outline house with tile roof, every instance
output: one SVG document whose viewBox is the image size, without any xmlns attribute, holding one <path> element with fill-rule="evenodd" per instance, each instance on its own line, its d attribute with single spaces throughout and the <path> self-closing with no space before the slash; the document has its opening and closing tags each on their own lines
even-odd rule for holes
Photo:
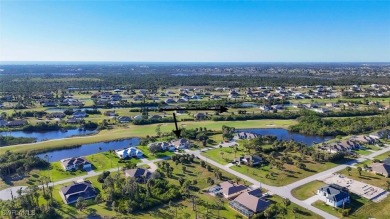
<svg viewBox="0 0 390 219">
<path fill-rule="evenodd" d="M 236 197 L 242 193 L 248 190 L 246 186 L 235 183 L 229 182 L 230 181 L 226 181 L 219 184 L 219 185 L 221 188 L 221 192 L 223 196 L 227 199 L 231 199 Z"/>
<path fill-rule="evenodd" d="M 80 166 L 82 166 L 82 169 L 86 170 L 90 170 L 92 168 L 92 164 L 84 157 L 74 157 L 70 158 L 62 159 L 60 162 L 62 166 L 66 171 L 70 171 L 79 169 Z"/>
<path fill-rule="evenodd" d="M 382 175 L 386 177 L 390 177 L 390 161 L 386 160 L 382 163 L 374 163 L 369 166 L 371 170 L 373 173 Z"/>
<path fill-rule="evenodd" d="M 261 197 L 262 193 L 260 189 L 254 189 L 254 190 L 242 193 L 233 200 L 229 202 L 230 207 L 237 211 L 243 215 L 249 218 L 253 215 L 257 213 L 261 212 L 268 208 L 271 204 L 271 201 L 268 200 L 264 198 Z"/>
<path fill-rule="evenodd" d="M 128 169 L 124 171 L 125 177 L 128 177 L 133 178 L 138 182 L 144 183 L 150 178 L 151 174 L 151 172 L 149 170 L 141 168 L 136 168 L 134 169 Z"/>
</svg>

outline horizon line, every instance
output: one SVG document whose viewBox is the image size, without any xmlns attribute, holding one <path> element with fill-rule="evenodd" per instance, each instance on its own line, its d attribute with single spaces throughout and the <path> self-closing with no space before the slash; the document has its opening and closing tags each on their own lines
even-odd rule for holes
<svg viewBox="0 0 390 219">
<path fill-rule="evenodd" d="M 26 63 L 30 64 L 37 63 L 71 63 L 234 63 L 251 63 L 255 64 L 256 63 L 260 64 L 265 63 L 319 63 L 389 63 L 390 65 L 390 61 L 70 61 L 66 60 L 46 61 L 1 61 L 0 59 L 0 64 L 11 63 Z"/>
</svg>

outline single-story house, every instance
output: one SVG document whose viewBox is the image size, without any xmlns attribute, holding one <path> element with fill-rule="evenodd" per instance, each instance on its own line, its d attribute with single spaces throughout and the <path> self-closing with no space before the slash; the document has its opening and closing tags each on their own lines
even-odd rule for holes
<svg viewBox="0 0 390 219">
<path fill-rule="evenodd" d="M 183 103 L 188 102 L 188 99 L 184 98 L 180 98 L 176 101 L 179 103 Z"/>
<path fill-rule="evenodd" d="M 73 124 L 78 124 L 79 123 L 84 119 L 72 117 L 68 119 L 67 122 L 68 123 Z"/>
<path fill-rule="evenodd" d="M 382 130 L 380 130 L 376 132 L 370 134 L 369 137 L 373 138 L 374 139 L 390 139 L 390 130 L 386 129 Z"/>
<path fill-rule="evenodd" d="M 137 115 L 132 118 L 135 120 L 142 120 L 144 117 L 141 115 Z"/>
<path fill-rule="evenodd" d="M 134 169 L 128 169 L 124 171 L 125 175 L 125 177 L 135 178 L 137 182 L 143 182 L 143 183 L 147 181 L 150 177 L 151 176 L 151 172 L 149 170 L 141 168 L 136 168 Z"/>
<path fill-rule="evenodd" d="M 111 95 L 111 99 L 110 97 L 111 101 L 118 101 L 122 100 L 122 96 L 118 94 L 115 94 Z"/>
<path fill-rule="evenodd" d="M 142 151 L 141 151 L 134 147 L 131 147 L 120 150 L 115 150 L 115 153 L 119 158 L 124 159 L 133 157 L 137 158 L 141 158 L 143 155 Z"/>
<path fill-rule="evenodd" d="M 227 199 L 231 199 L 236 197 L 242 193 L 246 191 L 247 191 L 247 187 L 243 185 L 238 184 L 229 182 L 230 181 L 226 181 L 219 184 L 219 185 L 221 188 L 221 192 L 223 196 Z"/>
<path fill-rule="evenodd" d="M 180 139 L 176 140 L 173 140 L 171 143 L 175 148 L 180 149 L 185 149 L 190 147 L 190 144 L 189 140 L 185 139 Z"/>
<path fill-rule="evenodd" d="M 114 111 L 108 111 L 104 112 L 105 117 L 106 116 L 110 116 L 111 117 L 116 116 L 116 112 Z"/>
<path fill-rule="evenodd" d="M 251 191 L 245 192 L 241 194 L 232 201 L 228 202 L 231 207 L 245 216 L 249 218 L 253 215 L 257 213 L 261 212 L 268 208 L 271 204 L 271 201 L 261 197 L 261 191 L 260 189 L 256 189 Z"/>
<path fill-rule="evenodd" d="M 162 116 L 158 115 L 154 115 L 148 118 L 151 120 L 157 120 L 162 119 Z"/>
<path fill-rule="evenodd" d="M 83 118 L 87 116 L 87 113 L 84 111 L 79 110 L 79 111 L 74 112 L 73 115 L 74 118 Z"/>
<path fill-rule="evenodd" d="M 250 155 L 246 155 L 246 156 L 235 158 L 235 160 L 234 160 L 236 163 L 241 165 L 242 164 L 253 166 L 259 165 L 262 161 L 262 158 L 258 156 L 254 155 L 255 156 Z"/>
<path fill-rule="evenodd" d="M 12 121 L 8 121 L 6 125 L 6 126 L 11 127 L 23 126 L 27 124 L 27 121 L 23 120 L 14 120 Z"/>
<path fill-rule="evenodd" d="M 206 119 L 206 114 L 204 113 L 196 113 L 195 115 L 194 113 L 194 118 L 197 120 L 202 120 Z"/>
<path fill-rule="evenodd" d="M 60 119 L 65 117 L 66 115 L 62 112 L 54 112 L 47 115 L 48 118 L 60 118 Z"/>
<path fill-rule="evenodd" d="M 79 182 L 74 182 L 71 184 L 67 186 L 61 187 L 60 191 L 59 191 L 62 198 L 66 205 L 67 204 L 71 204 L 77 202 L 77 199 L 80 197 L 84 199 L 90 199 L 96 197 L 97 193 L 91 182 L 87 180 Z"/>
<path fill-rule="evenodd" d="M 92 166 L 90 162 L 84 157 L 72 157 L 74 158 L 69 158 L 63 159 L 60 161 L 63 168 L 67 171 L 74 170 L 78 169 L 81 164 L 84 170 L 88 170 L 92 168 Z"/>
<path fill-rule="evenodd" d="M 345 188 L 342 187 L 334 184 L 332 184 L 319 188 L 316 193 L 320 196 L 325 197 L 326 201 L 325 203 L 333 207 L 339 207 L 346 203 L 350 203 L 350 196 Z"/>
<path fill-rule="evenodd" d="M 390 177 L 390 165 L 389 165 L 385 163 L 374 163 L 369 166 L 372 172 L 374 172 L 374 173 L 382 175 L 386 177 Z"/>
<path fill-rule="evenodd" d="M 53 101 L 44 101 L 42 104 L 42 106 L 47 107 L 54 107 L 58 105 Z"/>
<path fill-rule="evenodd" d="M 170 98 L 166 99 L 164 102 L 167 104 L 176 103 L 176 101 L 174 99 Z"/>
<path fill-rule="evenodd" d="M 125 116 L 121 116 L 116 119 L 121 123 L 127 123 L 131 121 L 131 117 Z"/>
<path fill-rule="evenodd" d="M 258 137 L 258 135 L 254 133 L 246 132 L 238 132 L 236 136 L 237 139 L 253 139 Z"/>
<path fill-rule="evenodd" d="M 375 144 L 376 140 L 373 138 L 369 136 L 363 135 L 357 135 L 359 136 L 354 136 L 349 139 L 352 141 L 353 141 L 357 142 L 361 144 L 368 144 L 370 145 Z"/>
<path fill-rule="evenodd" d="M 176 148 L 172 143 L 166 142 L 157 142 L 155 143 L 151 143 L 147 146 L 149 147 L 153 145 L 156 145 L 162 148 L 160 149 L 164 151 L 168 150 L 171 151 L 175 151 L 176 149 Z"/>
</svg>

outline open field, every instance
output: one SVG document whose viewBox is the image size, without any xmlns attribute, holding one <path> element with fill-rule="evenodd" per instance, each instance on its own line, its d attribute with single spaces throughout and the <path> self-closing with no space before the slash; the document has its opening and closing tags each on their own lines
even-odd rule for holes
<svg viewBox="0 0 390 219">
<path fill-rule="evenodd" d="M 294 182 L 307 177 L 323 171 L 329 169 L 338 165 L 338 163 L 333 163 L 329 162 L 319 163 L 310 160 L 303 163 L 307 166 L 305 170 L 299 168 L 294 165 L 287 164 L 283 164 L 283 169 L 280 170 L 276 168 L 272 168 L 271 166 L 253 167 L 245 166 L 244 165 L 238 166 L 232 166 L 231 168 L 241 173 L 249 176 L 257 180 L 269 185 L 278 186 L 283 186 Z M 345 162 L 344 160 L 339 162 Z"/>
<path fill-rule="evenodd" d="M 157 154 L 153 154 L 149 151 L 148 146 L 137 146 L 137 150 L 138 149 L 142 151 L 145 158 L 149 160 L 154 160 L 159 158 L 163 158 L 165 157 L 174 155 L 174 152 L 167 151 L 159 152 L 155 153 Z"/>
<path fill-rule="evenodd" d="M 7 150 L 18 152 L 37 150 L 51 150 L 77 145 L 122 139 L 134 137 L 145 137 L 148 135 L 156 135 L 155 130 L 158 124 L 154 124 L 150 125 L 139 126 L 133 125 L 128 125 L 109 130 L 101 130 L 98 134 L 91 136 L 70 138 L 65 141 L 61 140 L 54 140 L 30 144 L 17 145 L 13 146 L 3 147 L 0 148 L 0 154 L 4 153 Z M 294 120 L 252 120 L 248 121 L 223 121 L 219 122 L 211 121 L 195 121 L 178 123 L 183 127 L 188 128 L 194 128 L 205 127 L 210 130 L 221 130 L 222 125 L 231 126 L 237 128 L 265 128 L 270 126 L 286 128 L 291 125 L 297 122 Z M 161 126 L 161 132 L 171 132 L 174 128 L 174 123 L 166 123 Z"/>
<path fill-rule="evenodd" d="M 292 190 L 292 192 L 293 196 L 300 200 L 304 200 L 311 197 L 311 196 L 315 195 L 318 189 L 319 188 L 325 185 L 327 185 L 326 184 L 320 181 L 313 181 L 311 182 L 296 188 Z"/>
<path fill-rule="evenodd" d="M 245 150 L 243 146 L 239 145 L 238 147 L 237 145 L 237 151 L 235 152 L 234 148 L 226 147 L 219 148 L 208 150 L 202 153 L 202 155 L 215 161 L 221 164 L 227 164 L 234 160 L 235 156 L 236 157 L 242 156 L 246 154 L 244 150 Z"/>
</svg>

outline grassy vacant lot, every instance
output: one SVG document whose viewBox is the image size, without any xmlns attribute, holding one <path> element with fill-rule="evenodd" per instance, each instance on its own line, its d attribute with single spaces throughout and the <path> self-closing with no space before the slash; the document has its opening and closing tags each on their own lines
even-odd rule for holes
<svg viewBox="0 0 390 219">
<path fill-rule="evenodd" d="M 377 175 L 370 172 L 362 171 L 360 176 L 359 174 L 357 170 L 358 169 L 353 168 L 349 174 L 346 169 L 342 169 L 344 170 L 337 172 L 346 176 L 346 177 L 354 179 L 365 183 L 379 187 L 385 189 L 387 189 L 387 185 L 386 181 L 389 181 L 390 179 L 382 176 L 381 175 Z"/>
<path fill-rule="evenodd" d="M 370 202 L 368 202 L 354 213 L 355 218 L 373 218 L 382 219 L 390 218 L 390 211 L 387 209 L 390 209 L 390 196 L 387 197 L 387 198 L 378 203 Z"/>
<path fill-rule="evenodd" d="M 293 196 L 300 200 L 304 200 L 309 198 L 316 194 L 316 193 L 318 189 L 319 188 L 325 185 L 327 185 L 326 184 L 320 181 L 313 181 L 311 182 L 296 188 L 292 190 L 292 192 Z"/>
<path fill-rule="evenodd" d="M 243 156 L 245 153 L 243 146 L 239 145 L 238 144 L 236 154 L 235 156 L 234 148 L 226 147 L 208 150 L 201 154 L 221 164 L 227 164 L 234 160 L 235 157 Z"/>
<path fill-rule="evenodd" d="M 119 127 L 109 130 L 102 130 L 97 134 L 92 136 L 68 138 L 66 141 L 60 140 L 53 140 L 31 144 L 27 144 L 4 147 L 0 147 L 0 154 L 4 153 L 7 150 L 17 152 L 37 150 L 46 150 L 69 147 L 71 146 L 92 143 L 136 137 L 144 137 L 148 135 L 156 135 L 155 131 L 157 124 L 138 126 L 129 124 L 125 126 Z M 194 128 L 205 127 L 210 130 L 221 130 L 222 125 L 231 126 L 237 128 L 265 128 L 270 126 L 275 127 L 281 127 L 285 128 L 297 122 L 294 120 L 250 120 L 248 121 L 223 121 L 219 122 L 211 121 L 199 121 L 183 122 L 179 123 L 182 127 L 189 128 Z M 161 132 L 171 132 L 174 128 L 174 123 L 164 123 L 161 127 Z"/>
<path fill-rule="evenodd" d="M 315 174 L 331 168 L 336 166 L 340 163 L 322 162 L 324 163 L 314 162 L 310 157 L 306 157 L 305 166 L 306 164 L 306 169 L 301 169 L 294 165 L 283 163 L 283 169 L 280 170 L 276 168 L 272 168 L 269 165 L 260 167 L 251 167 L 242 165 L 240 166 L 232 166 L 231 168 L 243 174 L 245 174 L 253 178 L 266 184 L 277 186 L 283 186 L 299 180 Z M 290 153 L 291 155 L 294 153 Z"/>
<path fill-rule="evenodd" d="M 192 204 L 190 200 L 183 200 L 176 202 L 175 201 L 171 207 L 168 203 L 145 212 L 141 212 L 130 215 L 124 215 L 114 212 L 111 207 L 107 207 L 104 203 L 92 205 L 81 211 L 77 211 L 75 207 L 63 204 L 58 191 L 62 185 L 57 185 L 54 190 L 54 197 L 61 204 L 58 209 L 63 217 L 82 218 L 87 218 L 88 216 L 97 215 L 101 217 L 122 217 L 139 219 L 160 218 L 174 219 L 175 218 L 195 218 L 196 214 L 202 218 L 218 218 L 218 211 L 214 207 L 217 202 L 217 199 L 201 191 L 198 193 L 193 193 L 198 196 L 197 213 L 192 209 Z M 202 188 L 208 188 L 210 185 L 206 180 L 208 176 L 216 180 L 215 183 L 219 182 L 215 178 L 213 172 L 210 172 L 200 166 L 198 160 L 194 163 L 183 165 L 186 166 L 186 171 L 183 175 L 182 168 L 183 164 L 179 164 L 176 166 L 174 162 L 168 161 L 172 167 L 174 167 L 173 177 L 168 179 L 171 183 L 179 185 L 177 178 L 183 177 L 188 180 L 192 180 L 196 179 L 198 182 L 197 187 Z M 300 218 L 319 219 L 321 217 L 301 207 L 291 203 L 287 208 L 287 214 L 283 218 L 291 219 Z M 223 206 L 219 213 L 220 218 L 232 219 L 235 218 L 241 218 L 237 212 L 230 208 L 227 200 L 223 198 Z M 98 190 L 102 193 L 101 184 L 97 181 L 97 177 L 90 177 L 89 179 Z M 275 196 L 270 199 L 277 204 L 282 204 L 283 200 L 281 197 Z M 232 175 L 223 171 L 222 172 L 226 178 L 235 179 Z M 292 210 L 296 208 L 296 213 Z"/>
<path fill-rule="evenodd" d="M 349 216 L 345 216 L 343 217 L 342 214 L 339 210 L 341 210 L 342 209 L 337 209 L 325 204 L 323 201 L 317 201 L 312 204 L 313 206 L 331 214 L 337 217 L 343 218 L 353 218 L 354 219 L 369 218 L 368 214 L 366 217 L 362 217 L 361 213 L 367 215 L 363 212 L 366 207 L 367 206 L 372 205 L 376 205 L 377 203 L 372 202 L 367 199 L 362 198 L 359 196 L 352 194 L 351 195 L 351 203 L 346 205 L 344 209 L 351 209 L 349 213 Z M 378 219 L 381 218 L 386 218 L 384 217 L 378 217 Z"/>
<path fill-rule="evenodd" d="M 295 204 L 296 203 L 292 203 L 288 206 L 287 207 L 287 215 L 285 215 L 282 217 L 280 218 L 287 219 L 307 218 L 310 219 L 321 219 L 322 217 L 300 206 Z M 270 198 L 275 203 L 282 204 L 283 206 L 283 198 L 282 198 L 278 196 L 272 196 L 274 197 Z M 295 208 L 297 211 L 294 213 L 293 209 Z"/>
<path fill-rule="evenodd" d="M 163 158 L 169 156 L 171 156 L 175 153 L 173 152 L 168 151 L 160 152 L 155 153 L 157 154 L 152 154 L 149 150 L 147 146 L 137 146 L 138 149 L 142 151 L 145 158 L 149 160 L 154 160 L 159 158 Z"/>
</svg>

